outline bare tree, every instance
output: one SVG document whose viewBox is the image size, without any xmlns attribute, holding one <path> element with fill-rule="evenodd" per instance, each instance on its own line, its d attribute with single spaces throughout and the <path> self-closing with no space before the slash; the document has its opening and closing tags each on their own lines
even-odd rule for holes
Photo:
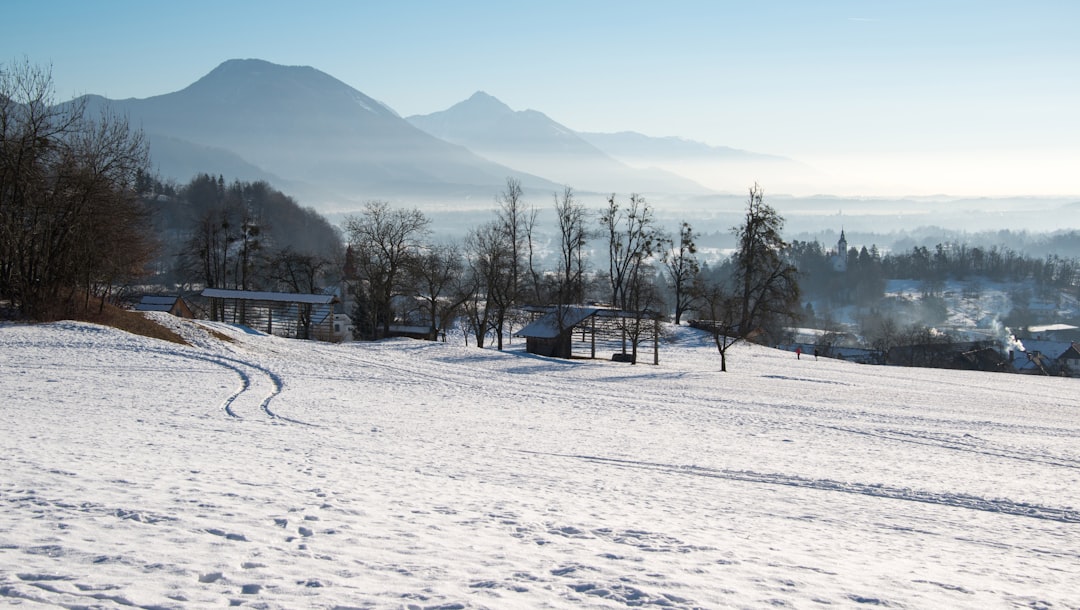
<svg viewBox="0 0 1080 610">
<path fill-rule="evenodd" d="M 741 303 L 739 299 L 717 282 L 704 287 L 699 296 L 707 319 L 698 320 L 693 323 L 697 328 L 707 331 L 713 338 L 721 359 L 721 372 L 727 372 L 726 360 L 728 349 L 745 337 L 741 332 L 740 321 Z"/>
<path fill-rule="evenodd" d="M 533 296 L 539 295 L 538 274 L 533 265 L 533 232 L 538 212 L 525 204 L 520 180 L 508 177 L 506 181 L 506 189 L 496 197 L 499 206 L 497 220 L 509 248 L 510 276 L 508 299 L 512 305 L 519 305 L 524 287 L 525 259 L 527 254 L 528 276 L 531 280 Z"/>
<path fill-rule="evenodd" d="M 135 190 L 136 176 L 148 166 L 148 151 L 142 132 L 131 128 L 126 119 L 105 111 L 96 119 L 88 118 L 83 100 L 61 105 L 54 104 L 51 72 L 24 62 L 6 69 L 0 65 L 0 299 L 7 299 L 25 315 L 41 318 L 65 315 L 80 307 L 79 293 L 95 289 L 103 299 L 119 275 L 138 273 L 154 243 L 138 238 L 151 230 Z M 109 247 L 96 248 L 101 239 L 113 240 Z M 122 248 L 111 247 L 126 242 Z"/>
<path fill-rule="evenodd" d="M 466 256 L 472 281 L 469 286 L 473 291 L 465 300 L 465 309 L 479 347 L 484 347 L 487 332 L 494 332 L 498 349 L 503 349 L 505 323 L 514 302 L 513 250 L 502 225 L 496 221 L 484 225 L 472 231 L 466 239 Z"/>
<path fill-rule="evenodd" d="M 295 293 L 308 294 L 317 293 L 321 287 L 321 280 L 323 275 L 330 266 L 331 262 L 324 257 L 314 254 L 297 252 L 290 248 L 285 248 L 275 253 L 270 259 L 268 265 L 268 275 L 276 286 Z"/>
<path fill-rule="evenodd" d="M 631 316 L 619 317 L 619 324 L 626 339 L 630 342 L 633 356 L 631 361 L 636 362 L 639 343 L 643 341 L 649 328 L 656 325 L 645 323 L 656 316 L 654 309 L 660 304 L 659 294 L 656 289 L 655 276 L 651 264 L 653 255 L 661 240 L 661 234 L 655 223 L 653 211 L 643 196 L 633 193 L 625 209 L 619 205 L 614 194 L 609 197 L 607 207 L 601 214 L 600 221 L 608 241 L 609 270 L 612 304 L 623 311 L 632 312 Z"/>
<path fill-rule="evenodd" d="M 684 312 L 693 307 L 698 298 L 693 287 L 700 271 L 700 267 L 696 255 L 696 247 L 693 230 L 689 223 L 683 221 L 680 231 L 678 245 L 669 240 L 663 259 L 669 282 L 674 294 L 674 324 L 679 325 Z"/>
<path fill-rule="evenodd" d="M 375 338 L 388 336 L 393 317 L 392 304 L 394 297 L 403 293 L 404 270 L 411 259 L 419 253 L 422 245 L 422 238 L 427 235 L 430 221 L 420 210 L 391 208 L 388 203 L 381 201 L 369 201 L 359 216 L 351 216 L 346 219 L 346 229 L 354 254 L 355 263 L 361 280 L 366 283 L 366 289 L 356 291 L 367 307 L 362 309 L 368 320 L 355 320 L 358 327 L 368 328 L 373 331 L 381 325 L 381 334 L 369 337 Z"/>
<path fill-rule="evenodd" d="M 454 288 L 460 280 L 464 269 L 461 253 L 457 247 L 452 245 L 431 246 L 412 261 L 410 268 L 411 283 L 416 297 L 423 302 L 430 325 L 430 335 L 433 340 L 442 332 L 445 340 L 445 332 L 460 308 L 470 295 L 467 291 L 455 292 Z"/>
<path fill-rule="evenodd" d="M 584 280 L 586 268 L 585 248 L 590 236 L 586 225 L 587 215 L 586 209 L 574 196 L 572 187 L 566 186 L 560 198 L 557 194 L 555 200 L 555 209 L 559 227 L 560 245 L 560 256 L 555 296 L 557 304 L 580 303 L 584 297 Z"/>
<path fill-rule="evenodd" d="M 614 194 L 609 197 L 607 208 L 601 213 L 600 222 L 604 229 L 608 240 L 609 268 L 609 279 L 611 287 L 612 305 L 624 309 L 629 309 L 629 296 L 630 284 L 633 279 L 640 277 L 640 267 L 651 257 L 660 237 L 655 221 L 652 209 L 643 196 L 631 194 L 629 203 L 624 210 L 618 203 Z"/>
<path fill-rule="evenodd" d="M 776 322 L 793 318 L 799 295 L 795 269 L 784 255 L 786 245 L 779 235 L 784 221 L 773 209 L 763 202 L 763 192 L 756 183 L 751 189 L 744 224 L 732 230 L 739 239 L 739 249 L 732 257 L 733 273 L 729 276 L 719 276 L 700 287 L 700 296 L 708 319 L 699 321 L 695 325 L 708 331 L 713 337 L 721 357 L 721 371 L 726 372 L 726 357 L 728 349 L 740 341 L 752 339 L 766 332 Z"/>
</svg>

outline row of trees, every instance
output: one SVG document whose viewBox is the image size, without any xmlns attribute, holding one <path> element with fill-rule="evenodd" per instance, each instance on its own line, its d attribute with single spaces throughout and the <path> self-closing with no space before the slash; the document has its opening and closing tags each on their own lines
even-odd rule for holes
<svg viewBox="0 0 1080 610">
<path fill-rule="evenodd" d="M 524 203 L 520 182 L 508 178 L 506 189 L 497 196 L 498 207 L 493 220 L 471 230 L 461 244 L 434 244 L 430 242 L 430 220 L 418 209 L 393 209 L 385 202 L 368 202 L 360 214 L 349 217 L 345 224 L 349 247 L 345 272 L 356 290 L 354 322 L 361 338 L 376 338 L 387 335 L 392 321 L 409 315 L 396 316 L 393 307 L 396 297 L 405 297 L 422 304 L 432 333 L 445 329 L 453 318 L 461 317 L 468 332 L 482 348 L 490 335 L 501 350 L 517 309 L 526 304 L 549 303 L 580 303 L 591 293 L 585 248 L 591 233 L 586 224 L 587 212 L 569 187 L 553 201 L 559 225 L 560 251 L 557 270 L 539 268 L 536 223 L 538 210 Z"/>
<path fill-rule="evenodd" d="M 792 260 L 800 271 L 805 294 L 810 299 L 835 306 L 854 305 L 865 308 L 877 306 L 885 296 L 886 279 L 905 279 L 923 282 L 928 295 L 936 294 L 946 280 L 984 279 L 990 281 L 1030 283 L 1037 290 L 1059 290 L 1080 285 L 1080 260 L 1051 254 L 1041 258 L 1030 257 L 1008 248 L 970 246 L 960 243 L 941 243 L 932 248 L 917 245 L 908 251 L 881 254 L 876 246 L 849 249 L 844 255 L 846 259 L 845 272 L 835 271 L 833 263 L 835 253 L 827 250 L 817 241 L 806 242 L 794 241 L 790 249 Z"/>
<path fill-rule="evenodd" d="M 552 198 L 557 226 L 554 243 L 540 244 L 536 223 L 538 210 L 524 202 L 519 181 L 508 178 L 506 189 L 497 196 L 498 207 L 491 221 L 472 230 L 461 244 L 433 244 L 430 240 L 430 220 L 420 210 L 395 208 L 384 202 L 367 202 L 362 212 L 345 220 L 349 247 L 344 271 L 355 291 L 354 323 L 359 339 L 386 336 L 393 321 L 409 321 L 409 311 L 394 311 L 395 303 L 415 304 L 433 335 L 457 319 L 480 348 L 491 338 L 500 350 L 517 311 L 529 304 L 553 305 L 559 327 L 570 306 L 589 301 L 607 302 L 632 315 L 624 318 L 624 329 L 635 352 L 650 322 L 673 308 L 676 322 L 690 310 L 706 321 L 700 325 L 713 332 L 725 371 L 727 349 L 737 341 L 753 337 L 771 341 L 796 314 L 799 298 L 797 272 L 781 234 L 784 219 L 765 203 L 763 190 L 756 184 L 750 191 L 744 223 L 733 229 L 740 246 L 732 260 L 706 273 L 697 260 L 692 226 L 683 222 L 677 237 L 668 236 L 659 226 L 652 208 L 644 197 L 633 193 L 625 203 L 613 194 L 600 212 L 590 213 L 569 187 Z M 554 268 L 544 269 L 538 263 L 540 247 L 550 248 L 556 255 Z M 595 240 L 603 242 L 603 250 L 589 248 Z M 606 271 L 592 268 L 596 262 L 607 263 Z"/>
<path fill-rule="evenodd" d="M 890 254 L 882 258 L 882 271 L 889 277 L 901 279 L 943 280 L 951 278 L 963 280 L 972 277 L 980 277 L 995 281 L 1032 281 L 1040 287 L 1063 287 L 1074 286 L 1080 283 L 1080 261 L 1051 254 L 1043 258 L 1031 258 L 1009 248 L 989 247 L 970 247 L 962 243 L 939 243 L 932 250 L 923 246 L 913 247 L 910 251 Z"/>
<path fill-rule="evenodd" d="M 142 273 L 156 251 L 147 211 L 136 196 L 135 179 L 148 165 L 148 149 L 142 133 L 130 127 L 126 119 L 106 113 L 90 118 L 83 103 L 55 104 L 50 71 L 24 62 L 7 67 L 0 65 L 0 301 L 6 301 L 18 315 L 41 319 L 65 317 L 90 308 L 94 298 L 103 304 L 113 288 Z"/>
</svg>

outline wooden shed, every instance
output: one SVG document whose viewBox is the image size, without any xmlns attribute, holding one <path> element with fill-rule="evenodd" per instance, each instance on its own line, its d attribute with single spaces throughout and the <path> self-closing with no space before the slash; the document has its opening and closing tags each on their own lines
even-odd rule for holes
<svg viewBox="0 0 1080 610">
<path fill-rule="evenodd" d="M 651 312 L 629 312 L 608 307 L 575 305 L 563 306 L 531 307 L 526 310 L 533 315 L 533 320 L 514 335 L 525 338 L 528 353 L 551 357 L 566 358 L 597 358 L 598 349 L 602 353 L 612 350 L 611 360 L 635 363 L 634 337 L 639 345 L 651 340 L 653 349 L 653 364 L 658 364 L 659 316 Z"/>
<path fill-rule="evenodd" d="M 144 295 L 135 307 L 135 311 L 150 312 L 166 312 L 178 317 L 185 318 L 193 318 L 194 314 L 183 297 L 175 295 Z"/>
</svg>

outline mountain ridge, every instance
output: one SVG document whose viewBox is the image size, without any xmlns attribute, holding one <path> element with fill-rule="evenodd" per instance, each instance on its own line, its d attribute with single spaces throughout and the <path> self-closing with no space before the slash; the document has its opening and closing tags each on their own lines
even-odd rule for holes
<svg viewBox="0 0 1080 610">
<path fill-rule="evenodd" d="M 186 181 L 202 159 L 206 165 L 198 170 L 216 174 L 234 172 L 247 179 L 263 175 L 321 208 L 348 208 L 368 199 L 461 201 L 489 198 L 504 188 L 507 177 L 519 179 L 526 190 L 554 192 L 569 184 L 581 193 L 635 192 L 707 196 L 717 191 L 664 164 L 671 154 L 656 154 L 657 164 L 642 151 L 680 147 L 711 163 L 723 153 L 737 158 L 787 162 L 785 158 L 705 145 L 679 137 L 653 138 L 632 132 L 612 134 L 578 133 L 534 109 L 515 110 L 483 90 L 441 112 L 402 118 L 392 107 L 311 66 L 284 66 L 259 59 L 229 59 L 178 91 L 139 99 L 110 100 L 96 95 L 83 96 L 90 107 L 106 106 L 126 116 L 150 136 L 152 157 L 163 177 Z M 629 134 L 633 134 L 634 146 L 615 145 Z"/>
<path fill-rule="evenodd" d="M 441 111 L 405 117 L 409 122 L 439 138 L 461 145 L 491 160 L 535 174 L 554 177 L 579 190 L 599 192 L 624 191 L 654 192 L 705 193 L 709 190 L 687 178 L 659 170 L 633 168 L 621 162 L 586 140 L 573 130 L 553 120 L 542 112 L 530 109 L 515 111 L 495 97 L 479 90 L 467 99 Z"/>
<path fill-rule="evenodd" d="M 299 195 L 348 206 L 373 198 L 429 197 L 443 189 L 449 198 L 490 193 L 510 175 L 535 188 L 554 189 L 557 184 L 484 159 L 460 146 L 440 140 L 413 126 L 385 105 L 315 68 L 277 65 L 261 60 L 229 60 L 180 91 L 141 99 L 109 100 L 100 96 L 85 96 L 89 106 L 107 104 L 112 110 L 124 114 L 150 136 L 165 137 L 232 153 L 267 174 L 275 175 L 295 185 L 316 185 Z M 185 180 L 191 176 L 175 175 L 175 166 L 160 168 L 169 177 Z M 204 171 L 218 173 L 218 168 L 208 167 Z"/>
</svg>

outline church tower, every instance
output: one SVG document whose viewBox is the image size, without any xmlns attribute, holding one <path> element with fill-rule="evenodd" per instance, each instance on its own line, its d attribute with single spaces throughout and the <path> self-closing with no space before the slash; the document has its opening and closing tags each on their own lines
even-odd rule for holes
<svg viewBox="0 0 1080 610">
<path fill-rule="evenodd" d="M 834 270 L 842 273 L 847 271 L 847 259 L 848 245 L 843 228 L 837 244 L 837 254 L 834 260 Z"/>
</svg>

